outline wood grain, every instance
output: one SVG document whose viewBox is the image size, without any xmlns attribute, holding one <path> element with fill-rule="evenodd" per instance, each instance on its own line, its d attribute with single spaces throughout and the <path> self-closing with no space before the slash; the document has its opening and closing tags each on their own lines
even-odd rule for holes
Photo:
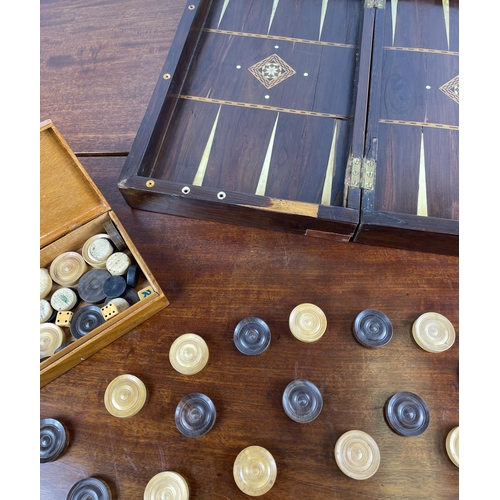
<svg viewBox="0 0 500 500">
<path fill-rule="evenodd" d="M 437 311 L 448 317 L 458 333 L 458 262 L 456 258 L 309 238 L 300 235 L 242 227 L 133 210 L 123 201 L 115 183 L 124 159 L 83 158 L 83 164 L 114 210 L 172 304 L 41 390 L 41 417 L 59 418 L 69 427 L 71 439 L 69 450 L 58 462 L 40 465 L 41 499 L 63 498 L 73 483 L 89 474 L 108 480 L 117 499 L 140 498 L 149 479 L 162 470 L 175 470 L 188 480 L 192 499 L 247 498 L 238 489 L 232 476 L 232 465 L 239 452 L 248 445 L 260 445 L 271 451 L 277 463 L 278 479 L 265 498 L 366 499 L 455 499 L 458 495 L 458 470 L 447 457 L 445 442 L 448 431 L 458 424 L 458 336 L 453 348 L 439 355 L 424 352 L 412 339 L 411 324 L 422 312 Z M 361 429 L 374 437 L 382 453 L 379 471 L 367 481 L 353 481 L 340 471 L 334 461 L 334 443 L 346 430 Z M 431 420 L 428 430 L 418 438 L 404 438 L 392 432 L 383 419 L 383 405 L 393 393 L 406 389 L 421 396 L 430 408 Z M 139 414 L 126 421 L 108 415 L 103 400 L 107 384 L 121 373 L 131 373 L 144 380 L 150 398 Z M 176 405 L 185 394 L 197 391 L 207 394 L 216 406 L 218 418 L 210 433 L 199 439 L 184 438 L 176 429 L 173 418 Z M 282 392 L 291 379 L 308 378 L 321 389 L 325 405 L 319 417 L 307 426 L 291 421 L 281 407 Z M 191 378 L 178 374 L 168 362 L 169 347 L 178 336 L 191 331 L 203 337 L 210 348 L 210 359 L 204 370 Z M 374 351 L 358 344 L 350 330 L 356 314 L 369 307 L 384 311 L 393 323 L 394 337 L 386 347 Z M 328 319 L 327 331 L 318 343 L 307 345 L 296 340 L 288 329 L 288 316 L 295 306 L 308 301 L 321 307 Z M 261 356 L 245 357 L 235 348 L 232 337 L 237 322 L 251 314 L 263 318 L 271 328 L 271 347 Z"/>
<path fill-rule="evenodd" d="M 78 0 L 41 0 L 40 8 L 40 83 L 48 91 L 40 93 L 40 120 L 52 119 L 63 135 L 69 139 L 75 152 L 128 152 L 144 114 L 183 10 L 184 2 L 145 0 L 108 0 L 103 2 Z"/>
</svg>

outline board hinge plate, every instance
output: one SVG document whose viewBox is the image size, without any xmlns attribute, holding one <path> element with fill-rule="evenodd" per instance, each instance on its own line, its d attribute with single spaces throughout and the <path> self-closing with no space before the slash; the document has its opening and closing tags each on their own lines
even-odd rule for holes
<svg viewBox="0 0 500 500">
<path fill-rule="evenodd" d="M 365 8 L 372 8 L 383 9 L 385 8 L 386 0 L 365 0 Z"/>
</svg>

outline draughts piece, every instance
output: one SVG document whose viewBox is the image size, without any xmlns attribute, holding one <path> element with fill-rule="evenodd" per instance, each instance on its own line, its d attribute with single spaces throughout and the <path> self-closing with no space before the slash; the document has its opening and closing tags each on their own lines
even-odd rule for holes
<svg viewBox="0 0 500 500">
<path fill-rule="evenodd" d="M 413 324 L 412 329 L 413 337 L 418 345 L 423 349 L 429 352 L 436 353 L 442 352 L 448 349 L 454 344 L 455 338 L 455 330 L 451 322 L 444 316 L 435 312 L 430 312 L 422 314 Z"/>
<path fill-rule="evenodd" d="M 53 310 L 49 302 L 45 299 L 41 299 L 40 302 L 40 323 L 50 322 L 49 321 L 53 313 Z"/>
<path fill-rule="evenodd" d="M 262 319 L 255 317 L 247 317 L 239 322 L 234 331 L 234 342 L 238 350 L 242 353 L 248 355 L 257 355 L 262 353 L 269 347 L 271 339 L 271 333 L 269 327 Z"/>
<path fill-rule="evenodd" d="M 119 251 L 124 251 L 127 247 L 125 242 L 118 230 L 111 220 L 104 222 L 103 226 L 106 232 L 117 249 Z"/>
<path fill-rule="evenodd" d="M 88 264 L 94 268 L 103 269 L 106 267 L 107 258 L 112 254 L 114 250 L 109 239 L 107 234 L 98 234 L 89 238 L 84 244 L 82 250 L 82 257 Z"/>
<path fill-rule="evenodd" d="M 410 392 L 400 392 L 395 394 L 387 400 L 384 410 L 386 421 L 393 431 L 403 436 L 417 436 L 423 433 L 428 427 L 430 420 L 430 416 L 428 408 L 425 402 L 417 395 Z"/>
<path fill-rule="evenodd" d="M 91 304 L 99 304 L 104 302 L 106 296 L 103 290 L 103 286 L 105 282 L 111 275 L 106 269 L 92 269 L 82 276 L 78 284 L 78 292 L 82 300 Z"/>
<path fill-rule="evenodd" d="M 94 477 L 90 477 L 81 480 L 74 484 L 67 495 L 66 500 L 112 500 L 112 494 L 110 489 L 106 482 L 100 479 Z"/>
<path fill-rule="evenodd" d="M 116 276 L 122 276 L 126 274 L 128 268 L 131 264 L 131 260 L 127 254 L 123 252 L 116 252 L 110 255 L 106 261 L 106 268 L 111 275 Z"/>
<path fill-rule="evenodd" d="M 92 305 L 85 306 L 77 310 L 74 314 L 70 324 L 70 331 L 72 336 L 76 339 L 78 339 L 89 333 L 104 323 L 105 321 L 102 315 L 101 310 L 98 306 Z"/>
<path fill-rule="evenodd" d="M 381 347 L 389 343 L 393 335 L 393 327 L 391 322 L 387 316 L 382 312 L 374 309 L 367 309 L 358 314 L 353 324 L 353 332 L 356 339 L 359 343 L 366 347 L 374 348 Z"/>
<path fill-rule="evenodd" d="M 74 314 L 72 311 L 58 311 L 55 321 L 55 324 L 61 327 L 70 327 L 71 321 Z"/>
<path fill-rule="evenodd" d="M 58 459 L 64 453 L 68 446 L 69 442 L 69 435 L 65 426 L 58 420 L 50 418 L 40 419 L 40 463 L 52 462 Z"/>
<path fill-rule="evenodd" d="M 109 384 L 105 392 L 104 401 L 106 408 L 111 415 L 121 418 L 125 418 L 133 416 L 139 412 L 145 404 L 147 396 L 147 391 L 143 382 L 136 376 L 129 374 L 125 374 L 117 377 Z"/>
<path fill-rule="evenodd" d="M 80 253 L 74 252 L 64 252 L 55 258 L 50 265 L 50 275 L 53 281 L 58 284 L 65 287 L 76 285 L 81 277 L 88 269 L 87 264 Z"/>
<path fill-rule="evenodd" d="M 111 275 L 103 284 L 103 291 L 107 297 L 113 299 L 122 296 L 125 292 L 127 288 L 127 284 L 125 279 L 121 276 L 115 275 Z"/>
<path fill-rule="evenodd" d="M 446 449 L 449 457 L 453 464 L 459 467 L 459 427 L 457 426 L 450 431 L 447 436 L 446 441 Z"/>
<path fill-rule="evenodd" d="M 212 428 L 216 419 L 216 409 L 211 399 L 203 393 L 192 393 L 185 396 L 178 404 L 175 411 L 174 419 L 177 427 L 180 432 L 187 437 L 196 438 L 200 437 L 208 433 Z"/>
<path fill-rule="evenodd" d="M 50 303 L 53 309 L 57 311 L 68 311 L 72 309 L 77 305 L 79 298 L 75 291 L 73 289 L 66 287 L 55 290 L 51 297 Z"/>
<path fill-rule="evenodd" d="M 189 500 L 189 488 L 187 483 L 183 476 L 178 473 L 171 471 L 165 471 L 157 474 L 151 478 L 146 487 L 144 493 L 144 500 Z"/>
<path fill-rule="evenodd" d="M 125 292 L 122 297 L 124 299 L 131 305 L 137 303 L 141 300 L 138 293 L 135 289 L 131 287 L 127 287 L 126 291 Z M 147 296 L 148 296 L 152 293 L 148 286 L 148 291 L 146 295 Z"/>
<path fill-rule="evenodd" d="M 52 279 L 48 270 L 44 268 L 40 268 L 40 299 L 44 299 L 50 292 L 52 288 L 53 283 Z"/>
<path fill-rule="evenodd" d="M 312 421 L 317 418 L 321 411 L 323 406 L 323 398 L 318 388 L 310 381 L 302 379 L 297 379 L 288 384 L 283 394 L 282 403 L 285 413 L 293 420 L 300 423 L 307 423 Z"/>
<path fill-rule="evenodd" d="M 209 350 L 207 345 L 203 338 L 196 334 L 192 333 L 187 333 L 178 337 L 172 344 L 169 351 L 169 359 L 173 368 L 180 373 L 186 375 L 192 375 L 201 371 L 207 364 L 209 357 Z"/>
<path fill-rule="evenodd" d="M 65 334 L 61 327 L 56 325 L 52 323 L 44 323 L 40 325 L 40 358 L 51 356 L 58 347 L 64 342 L 65 338 Z"/>
<path fill-rule="evenodd" d="M 131 264 L 128 268 L 126 274 L 126 279 L 127 285 L 133 288 L 137 286 L 140 270 L 137 264 Z"/>
<path fill-rule="evenodd" d="M 373 438 L 368 434 L 359 430 L 352 430 L 345 433 L 336 441 L 334 454 L 336 462 L 341 471 L 346 475 L 357 480 L 364 480 L 369 478 L 377 472 L 380 464 L 380 452 L 377 444 Z"/>
<path fill-rule="evenodd" d="M 320 339 L 326 330 L 327 324 L 327 320 L 323 311 L 316 305 L 308 303 L 304 303 L 295 307 L 292 311 L 289 318 L 289 327 L 293 335 L 299 340 L 303 342 L 314 342 Z"/>
<path fill-rule="evenodd" d="M 236 458 L 233 467 L 233 476 L 236 484 L 241 491 L 250 496 L 259 496 L 263 495 L 269 491 L 275 483 L 277 475 L 277 467 L 273 456 L 268 450 L 260 446 L 253 445 L 243 449 Z"/>
<path fill-rule="evenodd" d="M 101 313 L 105 321 L 107 321 L 113 317 L 119 314 L 119 310 L 114 303 L 110 302 L 109 303 L 102 307 L 101 308 Z"/>
</svg>

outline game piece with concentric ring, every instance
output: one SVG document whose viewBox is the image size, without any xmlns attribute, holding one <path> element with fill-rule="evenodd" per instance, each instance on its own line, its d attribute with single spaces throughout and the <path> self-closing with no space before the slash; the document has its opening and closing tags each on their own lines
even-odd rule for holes
<svg viewBox="0 0 500 500">
<path fill-rule="evenodd" d="M 271 339 L 271 333 L 269 327 L 262 319 L 255 317 L 247 317 L 239 322 L 234 331 L 234 342 L 238 350 L 242 353 L 248 355 L 257 355 L 262 353 L 269 347 Z"/>
<path fill-rule="evenodd" d="M 106 281 L 111 275 L 106 269 L 92 269 L 82 276 L 78 284 L 78 294 L 80 295 L 81 299 L 90 304 L 100 304 L 104 302 L 106 298 L 106 295 L 103 290 L 103 286 Z"/>
<path fill-rule="evenodd" d="M 188 484 L 182 475 L 176 472 L 170 471 L 164 471 L 166 472 L 161 472 L 152 477 L 145 488 L 143 500 L 189 500 L 189 488 Z"/>
<path fill-rule="evenodd" d="M 49 271 L 51 278 L 54 282 L 64 287 L 68 287 L 76 285 L 81 277 L 88 269 L 87 264 L 81 255 L 77 252 L 73 252 L 65 252 L 56 257 L 51 263 Z"/>
<path fill-rule="evenodd" d="M 211 399 L 203 393 L 191 393 L 182 398 L 178 404 L 175 411 L 174 418 L 177 427 L 180 432 L 187 437 L 196 438 L 200 437 L 208 433 L 212 428 L 216 419 L 216 409 Z"/>
<path fill-rule="evenodd" d="M 70 325 L 70 334 L 76 339 L 78 339 L 89 333 L 104 323 L 105 321 L 102 315 L 101 309 L 97 306 L 93 305 L 85 306 L 77 310 L 72 317 Z"/>
<path fill-rule="evenodd" d="M 302 379 L 298 379 L 289 383 L 284 392 L 282 398 L 282 403 L 285 413 L 293 420 L 300 423 L 307 423 L 312 421 L 317 418 L 321 411 L 323 406 L 323 398 L 318 388 L 310 381 Z"/>
<path fill-rule="evenodd" d="M 112 500 L 112 493 L 107 483 L 103 480 L 94 477 L 90 477 L 81 480 L 74 484 L 67 495 L 66 500 Z"/>
<path fill-rule="evenodd" d="M 421 348 L 428 352 L 435 353 L 439 353 L 448 349 L 454 344 L 455 338 L 455 330 L 451 322 L 444 316 L 435 312 L 428 312 L 419 316 L 412 326 L 412 331 L 414 339 Z"/>
<path fill-rule="evenodd" d="M 56 349 L 62 345 L 65 339 L 65 334 L 61 327 L 52 323 L 42 323 L 40 326 L 40 358 L 48 357 L 52 355 Z"/>
<path fill-rule="evenodd" d="M 69 442 L 69 435 L 65 426 L 58 420 L 51 418 L 40 419 L 40 463 L 52 462 L 58 459 L 67 449 Z"/>
<path fill-rule="evenodd" d="M 112 380 L 105 391 L 104 400 L 105 406 L 109 413 L 120 418 L 126 418 L 136 415 L 143 407 L 147 398 L 147 392 L 146 387 L 142 381 L 136 376 L 129 374 L 123 374 Z"/>
<path fill-rule="evenodd" d="M 405 391 L 406 392 L 398 392 L 388 399 L 385 405 L 384 410 L 386 420 L 390 428 L 395 432 L 403 436 L 417 436 L 423 433 L 428 427 L 430 420 L 429 410 L 425 402 L 417 395 L 413 393 Z"/>
<path fill-rule="evenodd" d="M 201 371 L 207 364 L 209 357 L 209 350 L 207 345 L 203 338 L 196 334 L 192 333 L 187 333 L 178 337 L 172 344 L 169 351 L 169 359 L 173 368 L 180 373 L 186 375 L 193 375 Z"/>
<path fill-rule="evenodd" d="M 387 316 L 382 312 L 374 309 L 366 309 L 358 314 L 353 323 L 353 332 L 356 339 L 359 343 L 366 347 L 374 348 L 381 347 L 389 343 L 393 335 L 393 327 L 391 322 Z"/>
<path fill-rule="evenodd" d="M 336 441 L 334 453 L 335 460 L 340 470 L 347 476 L 357 480 L 364 480 L 369 478 L 377 472 L 380 464 L 380 452 L 377 444 L 373 438 L 368 434 L 359 430 L 352 430 L 346 432 Z"/>
<path fill-rule="evenodd" d="M 455 426 L 448 434 L 446 440 L 446 447 L 447 453 L 449 457 L 453 464 L 459 467 L 459 426 Z"/>
<path fill-rule="evenodd" d="M 241 491 L 250 496 L 260 496 L 265 494 L 272 488 L 276 481 L 277 473 L 277 467 L 273 456 L 268 450 L 260 446 L 253 445 L 245 448 L 239 453 L 235 460 L 233 467 L 233 476 L 236 484 Z"/>
<path fill-rule="evenodd" d="M 295 307 L 292 311 L 289 317 L 289 328 L 293 335 L 299 340 L 303 342 L 316 342 L 322 337 L 326 330 L 327 324 L 327 320 L 323 311 L 316 305 L 308 303 L 304 303 Z"/>
</svg>

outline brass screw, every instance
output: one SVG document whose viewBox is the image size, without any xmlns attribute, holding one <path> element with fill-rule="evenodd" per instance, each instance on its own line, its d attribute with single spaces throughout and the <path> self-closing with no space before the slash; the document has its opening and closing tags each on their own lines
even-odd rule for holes
<svg viewBox="0 0 500 500">
<path fill-rule="evenodd" d="M 146 182 L 146 186 L 149 187 L 153 187 L 155 183 L 153 180 L 149 180 Z"/>
<path fill-rule="evenodd" d="M 171 78 L 171 75 L 168 73 L 167 73 L 163 75 L 163 77 L 166 81 L 167 80 Z"/>
<path fill-rule="evenodd" d="M 193 5 L 189 5 L 188 9 L 190 10 L 194 10 L 195 8 L 195 6 Z"/>
</svg>

